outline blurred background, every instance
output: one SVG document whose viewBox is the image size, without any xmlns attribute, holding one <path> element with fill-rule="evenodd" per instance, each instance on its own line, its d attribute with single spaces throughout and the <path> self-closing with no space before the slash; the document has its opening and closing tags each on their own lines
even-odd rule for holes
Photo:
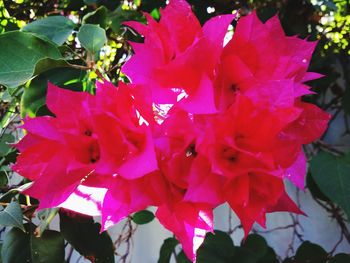
<svg viewBox="0 0 350 263">
<path fill-rule="evenodd" d="M 11 172 L 9 165 L 15 161 L 17 153 L 9 144 L 18 140 L 23 135 L 14 128 L 19 125 L 21 116 L 38 116 L 46 114 L 45 98 L 47 81 L 69 89 L 90 91 L 94 90 L 94 82 L 101 76 L 89 66 L 92 62 L 96 68 L 114 82 L 124 78 L 119 68 L 133 52 L 127 41 L 142 41 L 142 37 L 122 26 L 123 21 L 134 20 L 145 21 L 142 12 L 148 12 L 156 19 L 160 18 L 159 9 L 167 5 L 165 0 L 47 0 L 39 1 L 17 0 L 2 0 L 0 5 L 0 84 L 0 144 L 0 203 L 4 209 L 0 214 L 0 225 L 5 225 L 0 232 L 3 262 L 22 262 L 23 257 L 15 260 L 12 254 L 18 251 L 8 246 L 16 240 L 23 242 L 19 246 L 29 253 L 24 236 L 14 233 L 8 234 L 11 225 L 2 217 L 14 196 L 20 208 L 20 220 L 30 218 L 40 231 L 61 230 L 64 239 L 65 262 L 115 262 L 100 256 L 110 253 L 117 262 L 187 262 L 170 233 L 151 217 L 143 214 L 139 221 L 129 218 L 110 230 L 102 239 L 94 229 L 92 219 L 82 218 L 71 218 L 69 214 L 59 214 L 57 209 L 35 213 L 35 206 L 37 202 L 19 194 L 20 188 L 28 182 Z M 324 137 L 304 149 L 309 161 L 309 171 L 307 177 L 307 189 L 302 191 L 286 183 L 289 194 L 308 216 L 299 216 L 287 213 L 276 213 L 268 216 L 266 230 L 254 225 L 251 242 L 259 251 L 259 245 L 273 249 L 273 256 L 247 261 L 238 260 L 234 262 L 324 262 L 350 262 L 346 254 L 350 254 L 350 236 L 348 219 L 350 215 L 350 122 L 350 0 L 249 0 L 245 1 L 221 0 L 188 0 L 201 23 L 214 16 L 236 12 L 243 16 L 255 9 L 263 22 L 277 14 L 287 35 L 296 35 L 302 39 L 317 40 L 318 44 L 311 63 L 310 71 L 325 74 L 323 78 L 308 83 L 317 94 L 305 96 L 304 100 L 315 103 L 333 115 L 329 127 Z M 18 30 L 49 38 L 58 48 L 64 59 L 76 66 L 68 67 L 58 64 L 21 64 L 31 70 L 26 76 L 19 73 L 8 75 L 3 74 L 11 60 L 6 51 L 12 44 L 3 35 Z M 89 57 L 76 38 L 79 27 L 84 24 L 96 24 L 106 31 L 107 42 L 93 58 Z M 243 235 L 239 221 L 227 206 L 223 205 L 215 210 L 215 227 L 232 238 L 235 246 L 240 247 Z M 39 24 L 31 22 L 57 15 L 64 16 L 70 20 Z M 54 247 L 56 240 L 49 239 L 46 252 L 54 254 L 50 247 Z M 217 254 L 215 262 L 230 262 Z M 18 50 L 23 57 L 31 52 L 24 49 Z M 324 164 L 323 173 L 317 172 L 320 164 Z M 79 225 L 84 233 L 72 231 Z M 75 237 L 67 236 L 68 229 L 75 233 Z M 40 245 L 40 254 L 46 249 Z M 344 254 L 333 259 L 338 252 Z M 109 246 L 112 251 L 105 251 Z"/>
</svg>

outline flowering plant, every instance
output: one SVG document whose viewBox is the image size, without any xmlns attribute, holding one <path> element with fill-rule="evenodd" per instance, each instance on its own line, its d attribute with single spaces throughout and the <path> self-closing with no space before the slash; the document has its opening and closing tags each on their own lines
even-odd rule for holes
<svg viewBox="0 0 350 263">
<path fill-rule="evenodd" d="M 301 188 L 305 186 L 306 162 L 301 146 L 320 137 L 326 129 L 329 115 L 313 105 L 301 101 L 301 96 L 312 93 L 304 82 L 321 76 L 316 73 L 306 71 L 316 43 L 285 35 L 276 16 L 262 24 L 255 13 L 239 19 L 232 39 L 224 46 L 225 34 L 235 15 L 225 15 L 211 18 L 202 28 L 185 0 L 172 0 L 162 11 L 159 23 L 146 13 L 147 25 L 136 22 L 124 23 L 144 36 L 144 43 L 130 43 L 135 53 L 123 66 L 122 71 L 130 79 L 130 84 L 119 83 L 117 88 L 105 80 L 97 83 L 95 95 L 64 90 L 49 83 L 46 101 L 48 108 L 55 116 L 26 118 L 22 127 L 28 132 L 16 146 L 21 153 L 12 169 L 34 182 L 24 193 L 40 200 L 39 209 L 59 206 L 88 215 L 101 215 L 103 231 L 130 214 L 151 206 L 157 206 L 156 216 L 163 225 L 175 234 L 189 259 L 195 261 L 197 249 L 203 241 L 206 233 L 213 231 L 213 209 L 226 201 L 241 220 L 246 236 L 255 221 L 264 227 L 266 213 L 281 211 L 302 213 L 285 192 L 283 179 L 288 179 Z"/>
<path fill-rule="evenodd" d="M 125 219 L 137 219 L 142 213 L 158 220 L 181 244 L 185 261 L 202 262 L 204 247 L 210 246 L 211 238 L 224 241 L 227 237 L 221 232 L 215 231 L 213 210 L 226 203 L 239 219 L 244 236 L 243 249 L 256 237 L 249 235 L 255 222 L 265 229 L 267 213 L 288 212 L 300 215 L 307 215 L 286 191 L 286 184 L 292 184 L 303 191 L 306 186 L 307 160 L 310 155 L 307 145 L 319 140 L 326 130 L 331 119 L 331 110 L 324 111 L 309 99 L 314 92 L 308 82 L 325 76 L 309 70 L 310 61 L 318 42 L 286 34 L 277 15 L 261 20 L 256 11 L 246 12 L 244 8 L 221 15 L 213 15 L 203 23 L 199 20 L 186 0 L 171 0 L 165 6 L 143 14 L 133 13 L 141 4 L 129 1 L 112 11 L 103 5 L 86 4 L 95 10 L 85 15 L 79 31 L 71 36 L 76 25 L 64 16 L 47 17 L 24 26 L 21 30 L 0 35 L 0 45 L 7 51 L 15 56 L 8 43 L 31 43 L 38 48 L 34 53 L 29 46 L 22 65 L 9 64 L 3 74 L 0 64 L 0 83 L 15 95 L 18 88 L 24 90 L 21 96 L 21 124 L 15 131 L 22 134 L 17 142 L 11 141 L 11 145 L 18 153 L 15 160 L 9 161 L 12 171 L 24 177 L 27 183 L 14 190 L 27 200 L 20 207 L 14 199 L 0 214 L 0 224 L 17 227 L 26 232 L 25 239 L 45 240 L 58 233 L 44 232 L 60 209 L 60 226 L 63 237 L 80 253 L 93 262 L 114 262 L 113 256 L 90 248 L 82 248 L 72 235 L 80 226 L 68 228 L 74 224 L 74 218 L 80 218 L 83 225 L 88 225 L 98 243 L 112 245 L 106 230 Z M 31 221 L 35 209 L 39 214 L 48 212 L 36 228 Z M 8 224 L 5 213 L 13 217 L 13 210 L 20 214 L 20 219 Z M 334 200 L 348 213 L 347 202 L 341 197 Z M 101 226 L 95 224 L 84 216 L 99 217 Z M 317 165 L 311 164 L 311 171 L 315 174 L 319 173 Z M 346 157 L 339 157 L 338 162 L 348 165 Z M 165 262 L 169 262 L 172 253 L 164 253 Z M 14 263 L 14 255 L 9 255 L 6 262 Z M 68 14 L 73 21 L 77 14 L 72 12 Z M 22 212 L 29 223 L 23 225 Z M 155 214 L 146 211 L 148 207 L 153 207 Z M 8 240 L 2 253 L 12 244 Z M 18 72 L 18 78 L 14 78 L 11 72 Z M 338 175 L 346 168 L 338 168 Z M 59 240 L 63 252 L 63 238 Z M 175 253 L 178 262 L 181 253 Z M 50 258 L 43 262 L 56 262 Z M 80 50 L 80 54 L 69 48 Z"/>
</svg>

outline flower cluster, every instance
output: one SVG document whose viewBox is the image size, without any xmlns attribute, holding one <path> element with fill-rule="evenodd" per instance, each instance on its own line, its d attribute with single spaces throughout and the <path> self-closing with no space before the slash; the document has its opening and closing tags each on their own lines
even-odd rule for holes
<svg viewBox="0 0 350 263">
<path fill-rule="evenodd" d="M 61 89 L 49 83 L 46 106 L 55 115 L 25 119 L 23 127 L 28 133 L 16 146 L 21 152 L 13 169 L 34 182 L 26 193 L 40 200 L 40 208 L 60 206 L 80 213 L 102 216 L 102 228 L 106 229 L 132 213 L 151 206 L 157 206 L 156 215 L 160 222 L 179 239 L 187 256 L 195 261 L 196 251 L 208 231 L 213 231 L 213 209 L 226 201 L 241 220 L 246 235 L 255 221 L 264 227 L 266 213 L 280 211 L 301 212 L 285 192 L 283 179 L 288 179 L 300 188 L 304 187 L 306 164 L 302 146 L 320 137 L 326 128 L 330 116 L 317 107 L 301 100 L 301 96 L 312 93 L 304 83 L 321 75 L 306 71 L 316 43 L 285 35 L 276 15 L 263 24 L 254 13 L 239 19 L 232 39 L 224 46 L 226 32 L 235 15 L 226 15 L 214 17 L 201 26 L 185 0 L 172 0 L 162 11 L 159 23 L 146 13 L 147 24 L 132 22 L 125 23 L 144 36 L 144 43 L 131 43 L 135 54 L 123 66 L 122 71 L 130 80 L 130 84 L 119 83 L 117 88 L 107 81 L 98 82 L 95 95 Z"/>
</svg>

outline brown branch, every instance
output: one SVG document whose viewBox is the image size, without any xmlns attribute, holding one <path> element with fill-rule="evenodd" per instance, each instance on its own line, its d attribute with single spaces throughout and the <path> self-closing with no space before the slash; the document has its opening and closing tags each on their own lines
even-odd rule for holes
<svg viewBox="0 0 350 263">
<path fill-rule="evenodd" d="M 116 248 L 115 255 L 119 256 L 121 258 L 117 261 L 119 262 L 126 263 L 129 258 L 130 254 L 131 256 L 132 237 L 135 232 L 137 228 L 133 226 L 131 218 L 129 217 L 125 223 L 121 231 L 121 232 L 114 243 L 114 244 Z M 126 244 L 126 248 L 124 252 L 122 253 L 118 253 L 117 249 L 123 244 Z"/>
</svg>

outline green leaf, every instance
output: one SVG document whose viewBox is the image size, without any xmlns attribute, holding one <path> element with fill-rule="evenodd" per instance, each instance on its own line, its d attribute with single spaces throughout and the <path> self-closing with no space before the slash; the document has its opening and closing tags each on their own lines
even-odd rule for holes
<svg viewBox="0 0 350 263">
<path fill-rule="evenodd" d="M 144 18 L 139 14 L 141 13 L 134 10 L 123 10 L 120 5 L 119 7 L 114 10 L 114 11 L 109 13 L 109 19 L 111 22 L 110 26 L 113 31 L 117 33 L 119 33 L 123 22 L 128 21 L 144 21 Z"/>
<path fill-rule="evenodd" d="M 37 20 L 28 24 L 22 28 L 22 31 L 35 33 L 39 35 L 43 35 L 58 45 L 62 45 L 73 31 L 75 24 L 69 19 L 63 16 L 52 16 Z"/>
<path fill-rule="evenodd" d="M 327 252 L 321 247 L 308 241 L 306 241 L 301 244 L 296 253 L 295 258 L 297 262 L 320 263 L 325 263 L 327 259 Z"/>
<path fill-rule="evenodd" d="M 154 219 L 155 216 L 154 215 L 151 211 L 146 210 L 142 210 L 142 211 L 137 212 L 133 214 L 132 219 L 135 223 L 140 225 L 149 223 L 150 222 Z"/>
<path fill-rule="evenodd" d="M 18 263 L 31 262 L 31 253 L 29 244 L 30 242 L 30 236 L 22 231 L 16 228 L 12 228 L 5 236 L 3 244 L 1 251 L 1 256 L 3 263 Z"/>
<path fill-rule="evenodd" d="M 330 200 L 319 188 L 315 182 L 311 174 L 309 172 L 306 177 L 306 183 L 307 187 L 310 191 L 313 197 L 320 199 L 318 200 L 326 201 L 330 201 Z"/>
<path fill-rule="evenodd" d="M 350 87 L 347 87 L 345 91 L 344 96 L 342 98 L 342 106 L 345 112 L 349 114 L 350 114 Z"/>
<path fill-rule="evenodd" d="M 159 9 L 155 8 L 155 10 L 154 8 L 150 14 L 154 19 L 158 21 L 160 18 L 160 14 Z"/>
<path fill-rule="evenodd" d="M 172 253 L 174 252 L 175 248 L 179 243 L 177 239 L 173 238 L 168 238 L 166 239 L 165 239 L 161 247 L 159 256 L 158 263 L 169 263 L 171 258 Z"/>
<path fill-rule="evenodd" d="M 253 251 L 257 259 L 261 259 L 262 258 L 267 254 L 268 250 L 268 246 L 266 241 L 262 236 L 255 234 L 250 234 L 248 236 L 243 244 L 243 247 L 249 250 Z"/>
<path fill-rule="evenodd" d="M 7 166 L 2 166 L 0 169 L 0 187 L 4 187 L 7 186 L 9 177 L 8 178 L 8 174 L 10 171 Z"/>
<path fill-rule="evenodd" d="M 60 59 L 61 55 L 58 49 L 54 44 L 37 37 L 30 33 L 15 31 L 13 32 L 8 32 L 0 35 L 0 83 L 8 87 L 16 87 L 26 82 L 33 76 L 35 67 L 37 62 L 45 58 Z"/>
<path fill-rule="evenodd" d="M 33 183 L 34 182 L 28 182 L 30 183 L 26 183 L 16 188 L 13 188 L 9 190 L 5 193 L 0 196 L 0 202 L 10 202 L 12 198 L 14 198 L 17 194 L 22 192 L 29 188 Z"/>
<path fill-rule="evenodd" d="M 350 261 L 350 255 L 349 255 L 342 253 L 340 254 L 338 254 L 333 257 L 329 262 L 330 263 L 349 263 Z"/>
<path fill-rule="evenodd" d="M 81 86 L 83 77 L 86 73 L 80 70 L 69 68 L 64 67 L 50 70 L 41 74 L 33 79 L 25 88 L 21 100 L 21 117 L 27 116 L 27 115 L 31 117 L 43 115 L 49 115 L 47 114 L 40 114 L 44 107 L 46 100 L 47 87 L 47 83 L 50 82 L 61 87 L 67 87 L 73 90 L 82 90 Z"/>
<path fill-rule="evenodd" d="M 60 87 L 69 89 L 75 91 L 83 91 L 83 80 L 87 75 L 86 71 L 77 69 L 64 67 L 64 68 L 53 69 L 43 73 L 38 76 L 44 78 L 48 81 Z M 47 84 L 46 82 L 45 88 L 47 88 Z"/>
<path fill-rule="evenodd" d="M 110 237 L 107 232 L 99 233 L 100 229 L 100 224 L 94 222 L 91 217 L 85 217 L 77 215 L 73 217 L 68 216 L 63 210 L 60 214 L 60 226 L 61 232 L 65 239 L 82 255 L 87 258 L 94 259 L 96 263 L 100 262 L 107 263 L 114 263 L 114 249 L 112 241 Z"/>
<path fill-rule="evenodd" d="M 39 76 L 32 80 L 28 86 L 24 88 L 24 90 L 23 94 L 21 98 L 21 116 L 23 117 L 27 116 L 32 117 L 36 116 L 36 112 L 37 112 L 39 108 L 45 105 L 45 99 L 47 88 L 47 80 L 44 76 Z"/>
<path fill-rule="evenodd" d="M 85 4 L 90 5 L 97 4 L 98 0 L 83 0 Z"/>
<path fill-rule="evenodd" d="M 5 209 L 0 212 L 0 225 L 3 226 L 9 226 L 18 228 L 22 230 L 23 231 L 25 231 L 23 224 L 23 216 L 21 208 L 18 202 L 16 201 L 12 201 Z"/>
<path fill-rule="evenodd" d="M 227 262 L 228 263 L 234 262 L 245 263 L 259 263 L 259 261 L 253 250 L 247 249 L 243 247 L 236 247 L 236 251 L 232 260 Z M 269 263 L 271 263 L 270 261 Z"/>
<path fill-rule="evenodd" d="M 193 262 L 189 260 L 183 250 L 181 250 L 181 251 L 176 257 L 176 262 L 179 263 L 191 263 Z"/>
<path fill-rule="evenodd" d="M 214 234 L 210 233 L 207 234 L 205 239 L 203 243 L 200 247 L 197 252 L 197 263 L 226 263 L 231 262 L 233 257 L 235 253 L 235 248 L 232 240 L 229 235 L 221 231 L 215 230 Z"/>
<path fill-rule="evenodd" d="M 27 232 L 23 232 L 16 228 L 12 228 L 6 235 L 4 241 L 1 252 L 3 263 L 22 263 L 26 262 L 33 263 L 41 263 L 45 262 L 56 263 L 60 263 L 64 262 L 64 241 L 60 233 L 56 231 L 47 230 L 42 237 L 38 238 L 33 235 L 33 229 L 36 227 L 33 225 L 29 226 L 27 223 L 26 228 Z"/>
<path fill-rule="evenodd" d="M 97 25 L 87 24 L 83 24 L 85 25 L 82 25 L 77 35 L 80 42 L 83 47 L 88 51 L 93 54 L 97 54 L 107 41 L 105 30 L 100 27 Z"/>
<path fill-rule="evenodd" d="M 100 6 L 100 7 L 95 10 L 95 11 L 88 13 L 84 16 L 82 20 L 83 24 L 97 24 L 102 28 L 106 28 L 108 24 L 108 18 L 107 13 L 108 15 L 108 9 L 104 6 Z"/>
<path fill-rule="evenodd" d="M 268 247 L 267 252 L 258 262 L 259 263 L 277 263 L 279 262 L 277 258 L 277 256 L 274 250 L 270 247 Z"/>
<path fill-rule="evenodd" d="M 51 230 L 46 230 L 41 237 L 35 237 L 31 234 L 31 243 L 32 245 L 31 250 L 32 258 L 33 258 L 32 262 L 35 263 L 49 262 L 52 263 L 60 263 L 64 262 L 64 240 L 62 236 L 59 232 Z"/>
<path fill-rule="evenodd" d="M 69 67 L 71 66 L 66 60 L 62 59 L 55 59 L 49 58 L 45 58 L 38 61 L 35 67 L 34 74 L 34 75 L 38 75 L 42 73 L 52 69 L 65 67 Z"/>
<path fill-rule="evenodd" d="M 12 151 L 12 147 L 8 144 L 13 143 L 14 143 L 15 139 L 13 135 L 11 134 L 3 134 L 0 139 L 0 157 L 4 157 L 5 156 L 11 151 Z"/>
<path fill-rule="evenodd" d="M 316 183 L 322 192 L 334 202 L 340 206 L 350 218 L 350 153 L 342 157 L 337 157 L 332 155 L 328 153 L 320 153 L 312 159 L 310 164 L 311 174 Z"/>
</svg>

